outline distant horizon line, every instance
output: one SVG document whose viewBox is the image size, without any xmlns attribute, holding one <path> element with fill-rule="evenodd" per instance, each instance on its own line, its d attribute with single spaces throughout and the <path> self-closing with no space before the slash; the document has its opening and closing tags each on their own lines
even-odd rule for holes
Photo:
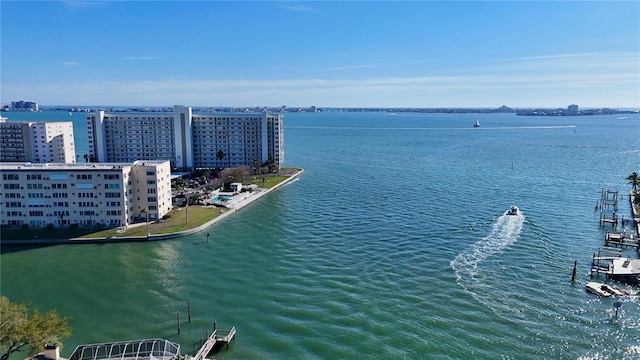
<svg viewBox="0 0 640 360">
<path fill-rule="evenodd" d="M 38 104 L 38 107 L 47 108 L 123 108 L 127 109 L 132 108 L 152 108 L 156 109 L 167 108 L 172 108 L 177 105 L 186 106 L 193 108 L 233 108 L 256 109 L 282 109 L 283 107 L 287 109 L 308 109 L 312 108 L 321 109 L 498 109 L 502 108 L 515 110 L 522 109 L 566 109 L 571 105 L 563 106 L 522 106 L 514 107 L 505 105 L 497 106 L 396 106 L 319 106 L 315 105 L 299 106 L 279 105 L 275 106 L 269 105 L 237 106 L 231 105 L 184 105 L 180 104 L 168 105 L 80 105 L 58 104 L 54 105 L 42 104 Z M 640 106 L 636 107 L 624 106 L 578 106 L 579 110 L 592 109 L 640 110 Z M 30 112 L 26 108 L 24 112 Z"/>
</svg>

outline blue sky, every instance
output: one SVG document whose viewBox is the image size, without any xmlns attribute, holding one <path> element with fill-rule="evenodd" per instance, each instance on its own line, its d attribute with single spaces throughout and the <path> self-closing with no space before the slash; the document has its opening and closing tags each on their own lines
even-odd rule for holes
<svg viewBox="0 0 640 360">
<path fill-rule="evenodd" d="M 584 107 L 640 107 L 640 1 L 496 1 L 406 1 L 311 1 L 177 1 L 0 1 L 1 30 L 1 100 L 4 104 L 23 99 L 41 104 L 137 106 L 169 106 L 175 104 L 195 106 L 221 106 L 420 107 L 564 107 L 574 103 Z"/>
</svg>

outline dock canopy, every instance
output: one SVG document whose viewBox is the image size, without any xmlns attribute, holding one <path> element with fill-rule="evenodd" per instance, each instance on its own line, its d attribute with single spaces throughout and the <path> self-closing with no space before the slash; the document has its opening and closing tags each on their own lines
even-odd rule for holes
<svg viewBox="0 0 640 360">
<path fill-rule="evenodd" d="M 158 360 L 174 360 L 180 353 L 180 345 L 163 339 L 156 338 L 152 339 L 136 340 L 96 344 L 89 344 L 77 346 L 68 360 L 117 360 L 137 360 L 141 359 Z"/>
</svg>

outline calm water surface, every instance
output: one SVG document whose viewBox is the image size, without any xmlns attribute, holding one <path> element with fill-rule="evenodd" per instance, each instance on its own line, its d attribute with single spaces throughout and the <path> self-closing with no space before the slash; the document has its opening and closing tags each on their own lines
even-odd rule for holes
<svg viewBox="0 0 640 360">
<path fill-rule="evenodd" d="M 518 117 L 512 114 L 444 115 L 366 113 L 287 114 L 285 118 L 286 165 L 304 167 L 304 176 L 209 229 L 210 242 L 204 233 L 166 242 L 13 248 L 3 247 L 1 258 L 1 293 L 14 301 L 29 302 L 44 311 L 53 308 L 72 318 L 73 335 L 65 340 L 62 356 L 68 356 L 77 344 L 155 337 L 167 338 L 182 344 L 182 353 L 190 353 L 216 320 L 221 328 L 237 327 L 237 338 L 228 349 L 213 355 L 217 358 L 266 359 L 388 358 L 396 359 L 640 359 L 640 307 L 637 295 L 625 298 L 616 319 L 612 299 L 599 299 L 585 292 L 591 255 L 603 244 L 604 232 L 593 209 L 602 189 L 629 191 L 625 177 L 640 169 L 640 120 L 638 116 Z M 86 152 L 83 114 L 74 114 L 77 154 Z M 514 203 L 522 212 L 513 218 L 502 214 Z M 576 283 L 569 282 L 574 260 L 579 261 Z M 628 200 L 621 203 L 621 213 L 629 214 Z M 181 335 L 177 334 L 177 311 L 182 319 Z M 191 323 L 187 323 L 187 301 L 191 307 Z M 52 119 L 52 113 L 30 115 Z M 477 118 L 483 127 L 471 128 Z M 66 112 L 58 119 L 68 121 Z"/>
</svg>

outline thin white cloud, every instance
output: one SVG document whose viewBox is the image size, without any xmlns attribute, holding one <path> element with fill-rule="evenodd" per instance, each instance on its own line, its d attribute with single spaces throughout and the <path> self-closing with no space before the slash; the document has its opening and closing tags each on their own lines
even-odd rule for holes
<svg viewBox="0 0 640 360">
<path fill-rule="evenodd" d="M 63 4 L 67 7 L 71 9 L 90 9 L 102 7 L 106 5 L 108 5 L 109 1 L 90 1 L 70 0 L 60 2 Z"/>
<path fill-rule="evenodd" d="M 236 80 L 201 80 L 171 79 L 156 81 L 115 81 L 95 83 L 69 84 L 55 84 L 50 86 L 62 92 L 77 93 L 101 93 L 106 92 L 124 94 L 178 94 L 187 92 L 202 94 L 234 92 L 239 93 L 251 91 L 280 92 L 286 91 L 323 90 L 332 91 L 342 89 L 370 92 L 372 88 L 398 91 L 419 89 L 423 90 L 454 89 L 460 90 L 514 88 L 521 89 L 544 88 L 562 88 L 571 89 L 587 87 L 609 88 L 620 86 L 627 87 L 635 85 L 633 74 L 624 73 L 616 74 L 583 74 L 562 74 L 507 76 L 496 75 L 476 76 L 452 76 L 398 77 L 362 79 L 305 79 L 259 80 L 240 79 Z"/>
<path fill-rule="evenodd" d="M 107 82 L 59 83 L 38 86 L 36 91 L 30 84 L 3 84 L 3 94 L 15 98 L 29 96 L 39 98 L 41 103 L 49 104 L 64 103 L 119 105 L 164 105 L 178 103 L 197 105 L 225 104 L 231 106 L 289 104 L 294 105 L 315 104 L 325 106 L 410 106 L 417 107 L 440 106 L 498 106 L 504 104 L 511 106 L 565 106 L 574 102 L 584 106 L 626 106 L 637 107 L 640 96 L 638 61 L 639 54 L 610 54 L 606 56 L 551 56 L 522 58 L 517 61 L 487 64 L 483 67 L 458 72 L 454 71 L 441 72 L 434 76 L 379 76 L 381 72 L 375 72 L 378 76 L 358 77 L 347 72 L 340 77 L 311 78 L 267 79 L 237 79 L 215 80 L 182 76 L 149 81 L 133 81 L 126 79 L 116 79 Z"/>
<path fill-rule="evenodd" d="M 375 68 L 387 68 L 404 67 L 408 66 L 424 64 L 429 63 L 433 63 L 435 60 L 415 60 L 417 61 L 412 61 L 393 63 L 380 63 L 360 64 L 352 65 L 338 66 L 332 67 L 327 69 L 327 71 L 338 71 L 358 69 Z"/>
<path fill-rule="evenodd" d="M 315 8 L 310 7 L 301 3 L 297 1 L 281 1 L 280 4 L 280 8 L 290 11 L 303 12 L 318 12 L 319 10 Z"/>
<path fill-rule="evenodd" d="M 59 64 L 67 66 L 78 66 L 79 64 L 78 62 L 72 61 L 60 61 Z"/>
<path fill-rule="evenodd" d="M 595 53 L 578 53 L 576 54 L 564 54 L 544 55 L 524 57 L 503 59 L 497 59 L 492 62 L 518 62 L 536 60 L 564 59 L 577 58 L 588 57 L 592 57 L 599 54 Z"/>
<path fill-rule="evenodd" d="M 159 58 L 155 56 L 126 56 L 128 57 L 123 57 L 123 59 L 128 60 L 136 61 L 137 60 L 154 60 Z"/>
<path fill-rule="evenodd" d="M 356 69 L 371 68 L 378 67 L 381 65 L 371 64 L 360 64 L 358 65 L 337 66 L 327 69 L 329 71 L 336 71 L 351 70 Z"/>
<path fill-rule="evenodd" d="M 640 61 L 640 53 L 584 53 L 582 54 L 566 54 L 524 57 L 491 61 L 469 68 L 460 68 L 448 69 L 441 73 L 456 74 L 479 75 L 500 74 L 514 76 L 521 75 L 536 75 L 557 74 L 561 76 L 565 74 L 587 75 L 594 74 L 611 74 L 624 72 L 637 79 L 638 75 L 638 65 Z"/>
</svg>

